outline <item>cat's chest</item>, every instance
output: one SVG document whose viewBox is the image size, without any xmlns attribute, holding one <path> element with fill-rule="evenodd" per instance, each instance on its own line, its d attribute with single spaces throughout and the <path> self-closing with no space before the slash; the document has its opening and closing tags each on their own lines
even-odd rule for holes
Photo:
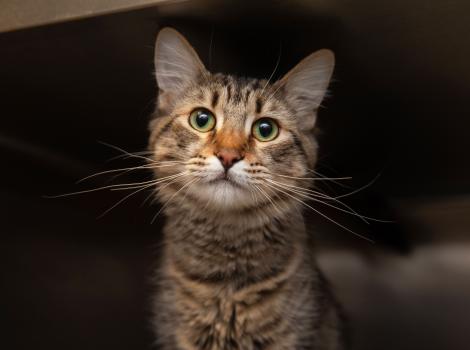
<svg viewBox="0 0 470 350">
<path fill-rule="evenodd" d="M 301 265 L 301 256 L 296 254 L 285 266 L 283 270 L 268 278 L 239 288 L 234 284 L 220 281 L 212 283 L 202 282 L 190 278 L 174 264 L 168 265 L 166 271 L 173 281 L 171 295 L 174 301 L 173 306 L 180 319 L 178 323 L 179 332 L 177 332 L 179 340 L 183 344 L 198 344 L 197 349 L 255 349 L 257 336 L 264 327 L 271 327 L 280 322 L 280 318 L 296 312 L 289 302 L 292 298 L 299 275 L 298 270 Z"/>
<path fill-rule="evenodd" d="M 271 319 L 271 314 L 260 305 L 250 304 L 247 302 L 251 298 L 254 300 L 258 298 L 255 292 L 250 295 L 246 294 L 244 302 L 238 299 L 229 293 L 228 293 L 207 298 L 201 305 L 196 305 L 190 302 L 186 303 L 180 303 L 179 308 L 184 321 L 180 325 L 180 332 L 177 332 L 180 344 L 186 346 L 191 345 L 198 349 L 216 350 L 221 349 L 257 349 L 256 344 L 257 333 L 259 334 L 260 327 L 267 319 Z"/>
</svg>

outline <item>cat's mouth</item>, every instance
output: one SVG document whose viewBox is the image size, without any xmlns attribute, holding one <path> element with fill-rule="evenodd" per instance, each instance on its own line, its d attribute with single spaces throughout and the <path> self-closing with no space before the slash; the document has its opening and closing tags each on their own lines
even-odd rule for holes
<svg viewBox="0 0 470 350">
<path fill-rule="evenodd" d="M 200 183 L 199 181 L 200 186 L 196 185 L 194 190 L 196 191 L 197 197 L 201 199 L 203 203 L 205 202 L 210 203 L 218 209 L 244 207 L 252 198 L 250 189 L 243 181 L 237 173 L 233 172 L 226 173 L 221 171 L 216 173 L 207 174 Z"/>
<path fill-rule="evenodd" d="M 237 188 L 242 188 L 242 186 L 238 183 L 230 176 L 226 173 L 222 173 L 216 178 L 209 181 L 209 184 L 219 184 L 230 185 Z"/>
</svg>

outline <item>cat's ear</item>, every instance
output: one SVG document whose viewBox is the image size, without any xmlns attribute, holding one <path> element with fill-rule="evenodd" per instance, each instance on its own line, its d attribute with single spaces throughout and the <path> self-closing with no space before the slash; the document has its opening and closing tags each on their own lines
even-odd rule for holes
<svg viewBox="0 0 470 350">
<path fill-rule="evenodd" d="M 325 95 L 333 72 L 335 59 L 332 51 L 326 49 L 322 49 L 313 53 L 305 58 L 285 75 L 282 79 L 275 83 L 283 86 L 287 98 L 291 105 L 296 111 L 298 118 L 300 127 L 306 131 L 313 129 L 316 121 L 316 113 Z"/>
<path fill-rule="evenodd" d="M 168 27 L 161 30 L 157 37 L 155 47 L 155 71 L 160 97 L 165 99 L 164 103 L 170 103 L 183 88 L 192 82 L 196 81 L 201 75 L 207 74 L 206 69 L 195 51 L 185 38 L 180 33 L 173 29 Z"/>
</svg>

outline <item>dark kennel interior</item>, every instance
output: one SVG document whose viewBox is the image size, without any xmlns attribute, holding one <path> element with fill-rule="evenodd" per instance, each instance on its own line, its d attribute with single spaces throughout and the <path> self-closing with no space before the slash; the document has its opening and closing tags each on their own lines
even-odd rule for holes
<svg viewBox="0 0 470 350">
<path fill-rule="evenodd" d="M 470 196 L 469 128 L 470 54 L 468 13 L 470 9 L 467 1 L 367 1 L 231 1 L 166 1 L 136 9 L 65 20 L 55 24 L 5 28 L 0 35 L 0 154 L 2 158 L 0 176 L 1 298 L 2 345 L 12 349 L 151 349 L 153 340 L 149 324 L 152 272 L 158 262 L 161 218 L 150 224 L 159 206 L 146 201 L 147 193 L 138 193 L 102 217 L 98 216 L 129 193 L 103 191 L 57 199 L 46 197 L 110 184 L 110 177 L 102 176 L 76 185 L 77 180 L 98 171 L 142 164 L 138 159 L 115 158 L 123 153 L 103 143 L 110 144 L 131 152 L 145 150 L 149 117 L 157 90 L 153 77 L 153 45 L 158 29 L 169 24 L 184 33 L 211 70 L 268 78 L 279 60 L 274 76 L 279 77 L 303 57 L 324 46 L 336 52 L 337 64 L 329 97 L 319 115 L 320 172 L 328 176 L 352 176 L 351 180 L 321 188 L 330 194 L 342 194 L 370 184 L 356 195 L 344 198 L 346 203 L 365 215 L 394 220 L 394 224 L 376 223 L 367 224 L 325 207 L 318 207 L 339 222 L 375 241 L 375 245 L 309 213 L 308 226 L 317 239 L 318 259 L 348 312 L 353 332 L 354 350 L 420 349 L 467 349 L 470 342 Z M 148 178 L 151 174 L 130 172 L 113 181 L 135 181 Z M 35 2 L 25 2 L 34 13 Z"/>
</svg>

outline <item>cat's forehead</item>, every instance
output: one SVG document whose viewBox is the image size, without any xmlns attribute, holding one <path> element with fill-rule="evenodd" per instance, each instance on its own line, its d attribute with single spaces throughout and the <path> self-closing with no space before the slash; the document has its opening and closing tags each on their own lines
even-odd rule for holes
<svg viewBox="0 0 470 350">
<path fill-rule="evenodd" d="M 289 123 L 294 121 L 294 117 L 288 107 L 282 96 L 282 90 L 274 88 L 267 80 L 220 74 L 214 74 L 200 81 L 192 87 L 190 97 L 186 102 L 196 105 L 201 104 L 205 107 L 224 117 L 224 122 L 230 124 L 234 127 L 241 127 L 249 120 L 256 116 L 259 117 L 269 117 L 283 120 Z"/>
<path fill-rule="evenodd" d="M 267 81 L 263 79 L 259 79 L 220 74 L 216 74 L 211 76 L 208 81 L 207 87 L 214 95 L 218 95 L 219 102 L 226 108 L 239 108 L 244 107 L 249 109 L 253 108 L 256 113 L 261 113 L 283 107 L 281 102 L 278 98 L 278 94 L 272 94 L 272 85 Z"/>
</svg>

